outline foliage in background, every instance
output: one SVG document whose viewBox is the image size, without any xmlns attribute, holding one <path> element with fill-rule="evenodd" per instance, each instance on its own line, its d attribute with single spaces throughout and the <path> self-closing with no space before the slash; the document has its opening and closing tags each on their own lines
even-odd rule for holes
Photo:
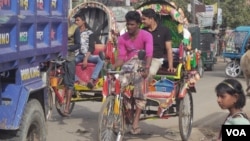
<svg viewBox="0 0 250 141">
<path fill-rule="evenodd" d="M 222 16 L 223 20 L 222 21 L 222 25 L 219 26 L 221 27 L 225 27 L 234 28 L 241 25 L 250 25 L 250 0 L 200 0 L 198 1 L 202 2 L 207 5 L 211 5 L 217 3 L 215 2 L 219 2 L 219 7 L 222 8 Z M 189 19 L 187 20 L 191 23 L 192 16 L 190 12 L 187 11 L 187 5 L 193 0 L 162 0 L 162 1 L 166 1 L 171 2 L 169 1 L 175 2 L 178 7 L 182 8 L 183 12 L 184 10 L 185 16 Z M 110 0 L 97 0 L 95 1 L 99 1 L 109 6 L 112 5 L 112 6 L 116 6 L 120 5 L 120 6 L 125 4 L 125 0 L 118 1 Z M 133 0 L 133 2 L 131 3 L 133 7 L 137 7 L 146 1 L 151 1 L 149 0 Z M 214 20 L 214 27 L 216 27 L 216 20 L 217 16 L 215 16 Z M 161 0 L 150 0 L 153 1 L 159 1 Z M 116 2 L 117 3 L 112 3 L 112 2 Z"/>
<path fill-rule="evenodd" d="M 223 19 L 221 27 L 225 27 L 234 28 L 241 25 L 250 25 L 250 7 L 249 3 L 246 2 L 249 0 L 200 0 L 200 2 L 204 2 L 207 5 L 211 5 L 217 2 L 220 2 L 220 4 L 219 4 L 222 9 L 222 14 Z M 188 17 L 188 18 L 191 23 L 191 13 L 187 12 L 187 5 L 192 1 L 190 0 L 169 0 L 175 2 L 177 6 L 181 8 L 185 11 L 186 17 Z M 216 21 L 216 17 L 215 15 L 215 19 Z M 213 22 L 216 23 L 216 22 L 217 21 Z"/>
<path fill-rule="evenodd" d="M 234 28 L 241 25 L 250 25 L 250 18 L 249 13 L 250 15 L 250 10 L 249 5 L 246 4 L 246 0 L 223 0 L 225 1 L 221 3 L 221 6 L 223 10 L 223 23 L 226 26 Z"/>
</svg>

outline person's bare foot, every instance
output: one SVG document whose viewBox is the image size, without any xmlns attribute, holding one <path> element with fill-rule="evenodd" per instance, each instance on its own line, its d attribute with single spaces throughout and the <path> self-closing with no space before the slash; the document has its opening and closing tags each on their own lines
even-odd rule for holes
<svg viewBox="0 0 250 141">
<path fill-rule="evenodd" d="M 65 117 L 69 117 L 70 115 L 68 111 L 64 111 L 63 114 Z"/>
<path fill-rule="evenodd" d="M 141 132 L 141 128 L 139 127 L 133 128 L 132 126 L 132 129 L 130 131 L 131 134 L 136 135 L 140 134 Z"/>
</svg>

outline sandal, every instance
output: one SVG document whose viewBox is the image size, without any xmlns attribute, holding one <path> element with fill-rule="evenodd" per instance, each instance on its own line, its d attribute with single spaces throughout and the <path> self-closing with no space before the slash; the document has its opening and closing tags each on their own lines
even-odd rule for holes
<svg viewBox="0 0 250 141">
<path fill-rule="evenodd" d="M 94 80 L 92 79 L 87 83 L 87 87 L 90 89 L 93 89 L 94 85 Z"/>
<path fill-rule="evenodd" d="M 87 85 L 87 86 L 89 89 L 93 89 L 94 86 L 92 82 L 88 82 Z"/>
<path fill-rule="evenodd" d="M 137 135 L 141 133 L 141 128 L 140 127 L 134 128 L 132 126 L 132 130 L 131 128 L 130 133 L 133 135 Z"/>
</svg>

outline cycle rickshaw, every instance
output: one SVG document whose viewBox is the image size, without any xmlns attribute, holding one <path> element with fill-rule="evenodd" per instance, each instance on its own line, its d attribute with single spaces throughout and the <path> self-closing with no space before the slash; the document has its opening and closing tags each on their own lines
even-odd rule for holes
<svg viewBox="0 0 250 141">
<path fill-rule="evenodd" d="M 242 55 L 246 52 L 246 45 L 247 43 L 250 39 L 250 27 L 248 26 L 241 26 L 234 29 L 232 33 L 231 32 L 228 38 L 227 38 L 225 50 L 223 52 L 223 57 L 225 58 L 229 58 L 230 60 L 230 62 L 226 65 L 225 72 L 226 76 L 233 77 L 237 77 L 242 74 L 242 72 L 240 66 L 240 59 Z"/>
<path fill-rule="evenodd" d="M 136 9 L 140 11 L 146 8 L 153 8 L 160 16 L 162 22 L 170 27 L 174 35 L 173 39 L 174 45 L 178 46 L 174 53 L 176 58 L 173 65 L 177 68 L 177 72 L 171 73 L 167 72 L 167 69 L 164 64 L 155 77 L 155 80 L 149 84 L 149 91 L 145 91 L 146 102 L 147 102 L 145 109 L 143 108 L 141 120 L 149 119 L 153 118 L 166 119 L 170 117 L 179 117 L 179 128 L 181 137 L 183 141 L 187 141 L 191 133 L 193 116 L 193 102 L 192 93 L 196 92 L 195 85 L 196 81 L 199 79 L 199 75 L 196 69 L 199 58 L 196 58 L 196 52 L 189 47 L 190 43 L 189 37 L 182 35 L 185 34 L 191 35 L 185 27 L 183 28 L 181 33 L 177 31 L 177 26 L 185 26 L 183 18 L 174 6 L 167 2 L 162 1 L 158 2 L 153 1 L 144 3 Z M 99 114 L 99 119 L 98 123 L 99 127 L 98 132 L 98 137 L 99 141 L 121 141 L 125 133 L 125 126 L 131 125 L 133 120 L 135 109 L 135 104 L 133 98 L 133 84 L 131 83 L 124 87 L 121 87 L 121 83 L 119 79 L 119 75 L 133 75 L 138 71 L 142 71 L 144 69 L 140 63 L 137 70 L 117 71 L 109 71 L 103 85 L 103 104 Z M 138 57 L 143 59 L 143 51 L 139 51 Z M 157 107 L 157 110 L 153 110 L 149 107 Z M 145 88 L 146 85 L 142 86 Z"/>
<path fill-rule="evenodd" d="M 89 2 L 85 2 L 77 5 L 73 8 L 69 14 L 69 18 L 73 19 L 73 16 L 78 13 L 85 15 L 86 22 L 93 32 L 97 35 L 99 43 L 95 45 L 95 50 L 94 54 L 98 56 L 100 52 L 104 53 L 105 58 L 104 59 L 106 64 L 112 63 L 114 60 L 114 53 L 113 48 L 115 48 L 115 37 L 111 35 L 111 30 L 116 30 L 116 22 L 113 15 L 111 10 L 103 4 L 95 1 L 91 1 Z M 82 64 L 80 63 L 76 65 L 76 75 L 79 80 L 75 83 L 74 88 L 74 94 L 72 95 L 70 108 L 69 113 L 70 114 L 74 108 L 75 102 L 86 101 L 95 101 L 102 102 L 102 94 L 103 77 L 105 73 L 105 70 L 102 71 L 93 89 L 89 89 L 86 85 L 86 82 L 88 82 L 96 64 L 88 63 L 87 68 L 82 68 Z M 52 110 L 53 101 L 52 96 L 54 93 L 55 97 L 55 102 L 56 108 L 58 112 L 61 116 L 65 116 L 63 113 L 65 106 L 65 101 L 63 81 L 63 62 L 66 61 L 62 58 L 58 58 L 58 60 L 50 61 L 50 80 L 51 85 L 50 90 L 50 109 Z"/>
</svg>

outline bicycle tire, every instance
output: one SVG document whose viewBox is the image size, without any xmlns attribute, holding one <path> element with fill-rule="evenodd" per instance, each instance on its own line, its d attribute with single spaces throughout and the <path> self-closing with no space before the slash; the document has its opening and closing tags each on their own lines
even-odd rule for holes
<svg viewBox="0 0 250 141">
<path fill-rule="evenodd" d="M 50 105 L 54 100 L 53 99 L 52 93 L 54 93 L 55 99 L 55 106 L 57 111 L 60 116 L 64 117 L 69 116 L 64 114 L 65 104 L 65 87 L 63 85 L 63 77 L 59 74 L 57 74 L 57 70 L 59 66 L 61 70 L 62 68 L 62 66 L 61 65 L 51 64 L 53 65 L 49 65 L 47 72 L 50 76 L 58 77 L 59 78 L 58 87 L 54 88 L 57 90 L 53 90 L 55 89 L 51 87 L 49 88 L 49 92 L 52 94 L 48 96 L 51 96 L 51 101 L 49 101 Z M 59 102 L 59 100 L 56 95 L 55 93 L 57 93 L 54 91 L 58 91 L 60 93 L 64 93 L 62 94 L 64 97 L 64 102 Z M 67 114 L 71 114 L 74 108 L 75 104 L 75 102 L 71 102 L 70 104 L 69 113 Z M 47 117 L 48 119 L 50 115 L 47 115 Z M 47 79 L 49 80 L 49 76 Z M 52 110 L 52 107 L 48 107 L 51 108 Z"/>
<path fill-rule="evenodd" d="M 64 101 L 63 103 L 60 103 L 58 98 L 57 97 L 56 95 L 55 98 L 55 103 L 56 107 L 55 105 L 57 111 L 60 116 L 65 117 L 69 115 L 65 115 L 64 112 L 66 105 L 65 100 Z M 75 104 L 75 102 L 70 102 L 70 105 L 68 114 L 71 114 L 74 108 Z M 65 91 L 64 87 L 58 87 L 58 91 L 59 93 L 61 92 L 65 93 Z M 63 94 L 64 98 L 65 99 L 65 94 Z M 62 82 L 61 80 L 61 82 L 60 85 Z"/>
<path fill-rule="evenodd" d="M 64 104 L 66 103 L 60 104 L 57 97 L 55 102 L 56 106 L 56 109 L 59 115 L 63 117 L 64 117 L 68 116 L 64 114 L 64 110 L 66 105 Z M 70 105 L 69 111 L 68 114 L 71 114 L 74 108 L 75 104 L 75 102 L 71 102 Z"/>
<path fill-rule="evenodd" d="M 178 113 L 179 111 L 179 128 L 182 141 L 188 141 L 188 139 L 190 136 L 192 128 L 193 116 L 193 100 L 191 92 L 188 91 L 184 98 L 180 99 L 179 104 Z"/>
<path fill-rule="evenodd" d="M 47 120 L 51 118 L 52 113 L 53 109 L 53 91 L 52 93 L 53 89 L 50 87 L 48 87 L 48 92 L 49 90 L 48 97 L 48 102 L 47 100 L 48 104 L 48 113 L 47 111 L 46 118 Z"/>
<path fill-rule="evenodd" d="M 119 114 L 114 114 L 114 110 L 115 96 L 108 96 L 108 98 L 106 100 L 103 104 L 100 111 L 98 121 L 98 140 L 101 141 L 122 141 L 122 140 L 124 136 L 124 119 L 122 107 L 122 102 L 120 102 Z"/>
<path fill-rule="evenodd" d="M 123 99 L 124 108 L 123 111 L 126 116 L 124 116 L 125 121 L 126 125 L 127 126 L 132 125 L 133 121 L 134 121 L 135 107 L 135 105 L 136 107 L 135 102 L 133 98 L 129 98 L 125 97 Z"/>
</svg>

